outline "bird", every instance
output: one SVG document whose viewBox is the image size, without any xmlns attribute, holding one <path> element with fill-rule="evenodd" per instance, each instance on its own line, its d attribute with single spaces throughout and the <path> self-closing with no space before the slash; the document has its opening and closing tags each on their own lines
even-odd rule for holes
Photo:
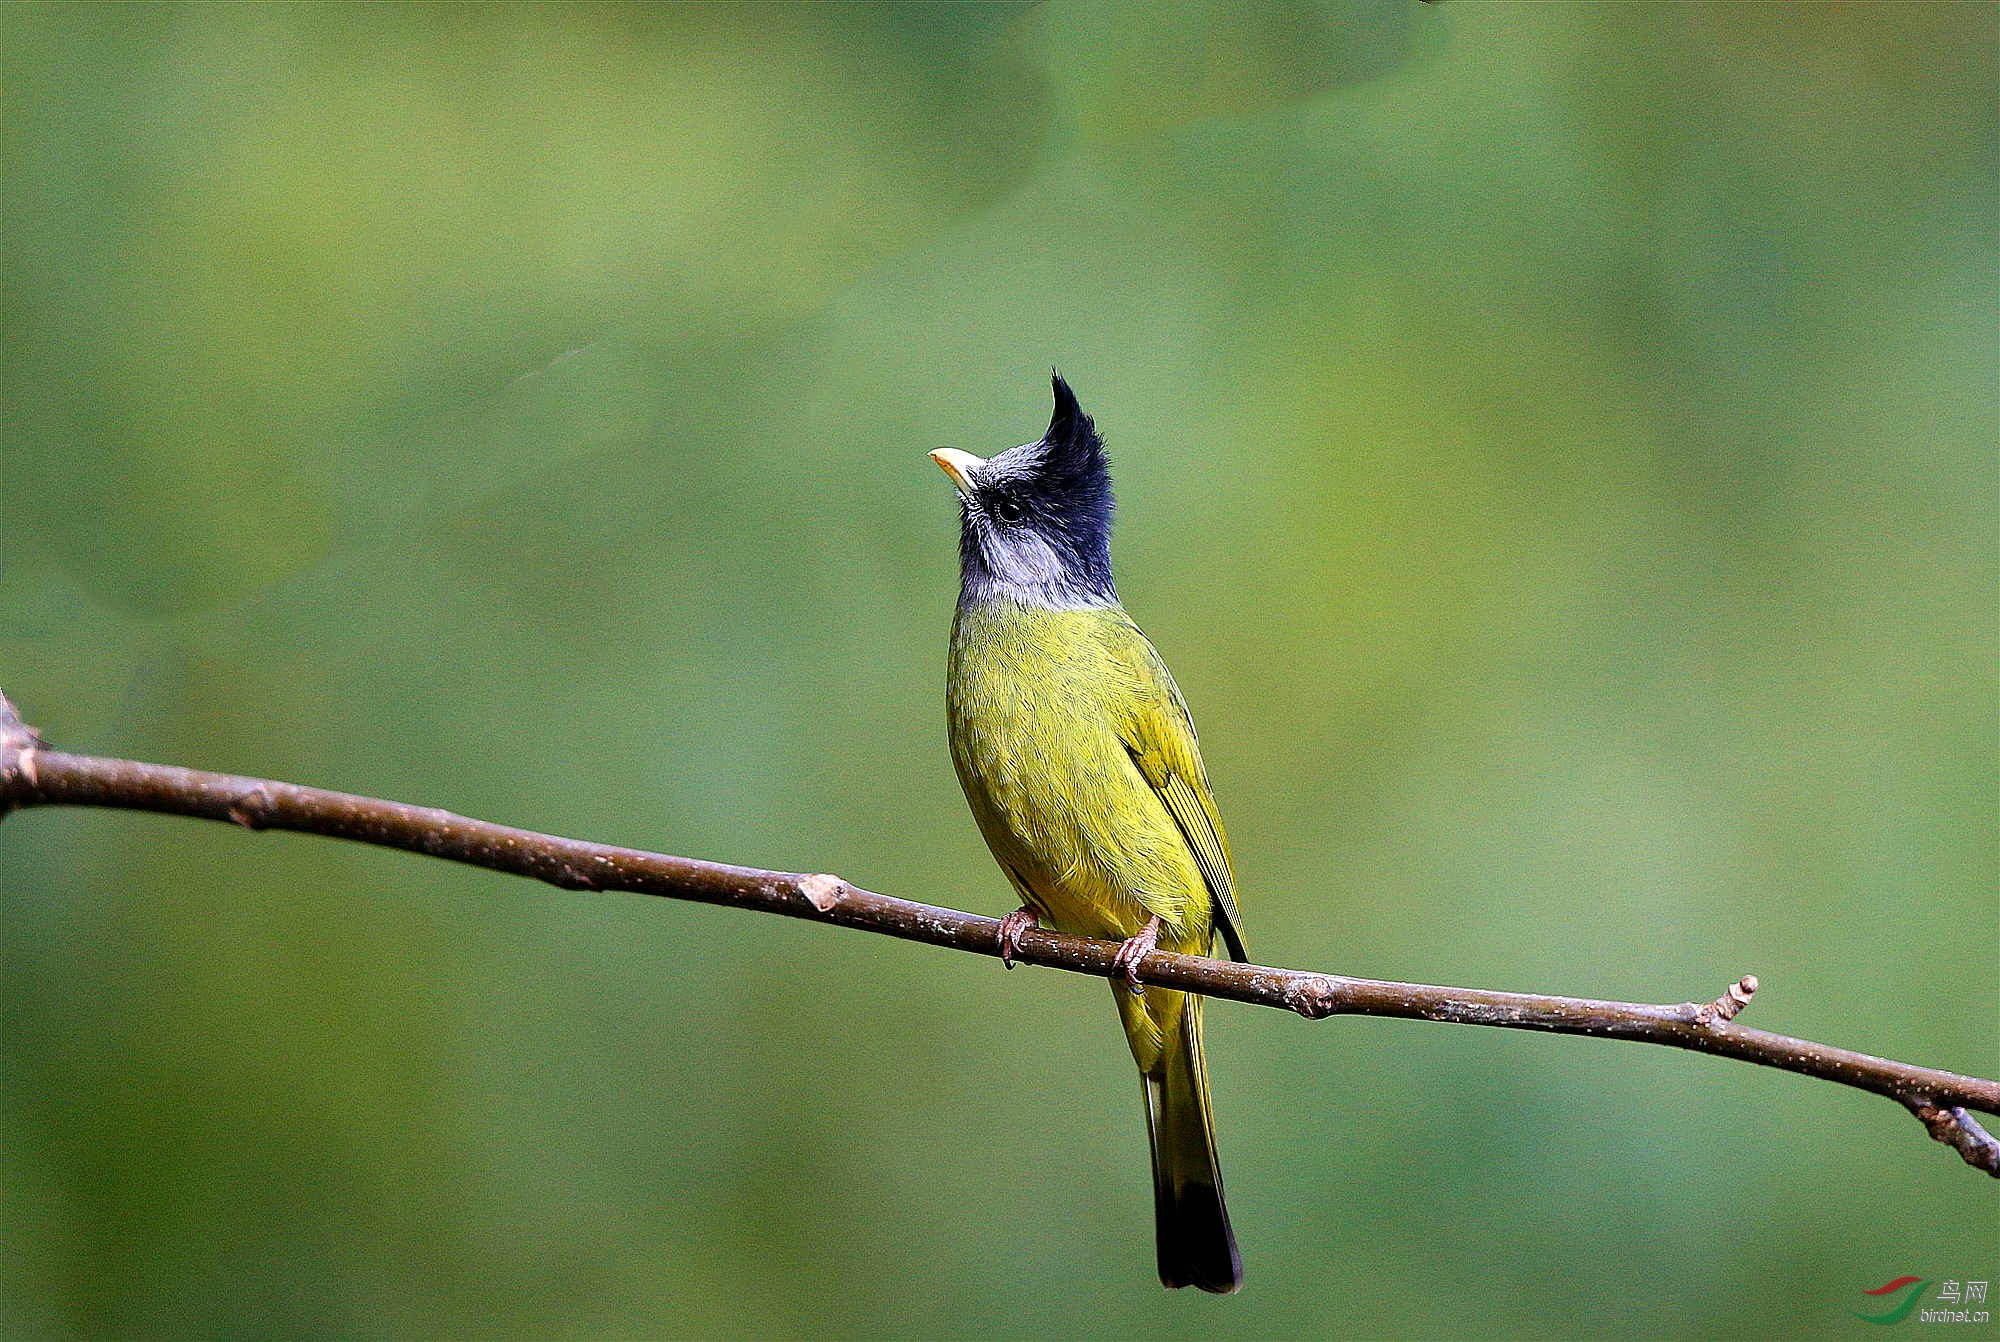
<svg viewBox="0 0 2000 1342">
<path fill-rule="evenodd" d="M 1000 954 L 1008 969 L 1032 926 L 1120 942 L 1112 985 L 1129 1048 L 1140 1072 L 1152 1161 L 1158 1272 L 1163 1285 L 1226 1294 L 1240 1289 L 1243 1268 L 1226 1207 L 1213 1129 L 1199 995 L 1140 985 L 1139 964 L 1154 949 L 1207 956 L 1219 936 L 1232 959 L 1247 960 L 1229 843 L 1214 800 L 1189 709 L 1162 657 L 1119 603 L 1110 560 L 1113 496 L 1104 441 L 1060 371 L 1052 370 L 1053 412 L 1043 437 L 984 458 L 951 447 L 929 453 L 955 486 L 960 507 L 960 591 L 951 630 L 945 683 L 950 754 L 975 821 L 1021 905 L 1000 924 Z"/>
</svg>

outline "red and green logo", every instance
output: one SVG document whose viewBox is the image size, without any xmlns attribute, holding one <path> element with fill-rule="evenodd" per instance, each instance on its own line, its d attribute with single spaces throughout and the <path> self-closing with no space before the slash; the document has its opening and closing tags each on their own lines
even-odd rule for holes
<svg viewBox="0 0 2000 1342">
<path fill-rule="evenodd" d="M 1870 1314 L 1850 1310 L 1856 1317 L 1871 1323 L 1885 1326 L 1900 1323 L 1912 1312 L 1921 1298 L 1927 1280 L 1916 1276 L 1901 1276 L 1863 1294 L 1882 1299 L 1884 1303 L 1900 1295 L 1901 1299 L 1884 1313 Z"/>
</svg>

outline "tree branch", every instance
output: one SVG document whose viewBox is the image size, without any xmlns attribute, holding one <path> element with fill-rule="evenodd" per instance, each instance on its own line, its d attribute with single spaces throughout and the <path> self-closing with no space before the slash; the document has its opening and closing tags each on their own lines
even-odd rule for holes
<svg viewBox="0 0 2000 1342">
<path fill-rule="evenodd" d="M 410 805 L 262 779 L 49 750 L 0 694 L 0 813 L 34 806 L 75 805 L 145 810 L 350 839 L 534 878 L 567 890 L 625 891 L 780 914 L 997 957 L 999 921 L 866 891 L 832 875 L 789 873 L 725 865 L 542 834 Z M 1336 1015 L 1380 1016 L 1633 1040 L 1728 1057 L 1851 1086 L 1897 1100 L 1971 1165 L 2000 1178 L 2000 1145 L 1966 1111 L 2000 1115 L 2000 1082 L 1913 1065 L 1745 1027 L 1733 1021 L 1758 988 L 1748 975 L 1712 1002 L 1654 1005 L 1370 980 L 1153 952 L 1138 964 L 1142 982 L 1291 1011 L 1312 1019 Z M 1022 936 L 1016 960 L 1094 976 L 1113 977 L 1117 944 L 1034 929 Z"/>
</svg>

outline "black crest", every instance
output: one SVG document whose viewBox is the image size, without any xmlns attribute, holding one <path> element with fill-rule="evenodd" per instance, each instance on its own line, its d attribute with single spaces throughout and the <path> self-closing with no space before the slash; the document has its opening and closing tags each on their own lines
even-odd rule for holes
<svg viewBox="0 0 2000 1342">
<path fill-rule="evenodd" d="M 1083 412 L 1071 388 L 1058 370 L 1052 368 L 1051 375 L 1054 406 L 1049 427 L 1044 437 L 1047 442 L 1068 441 L 1080 425 L 1087 433 L 1093 430 L 1088 416 Z"/>
<path fill-rule="evenodd" d="M 1053 409 L 1049 426 L 1043 438 L 1036 471 L 1040 491 L 1058 506 L 1053 509 L 1082 549 L 1096 548 L 1090 542 L 1107 547 L 1113 503 L 1107 458 L 1102 440 L 1091 417 L 1083 411 L 1071 387 L 1058 370 L 1051 369 Z"/>
</svg>

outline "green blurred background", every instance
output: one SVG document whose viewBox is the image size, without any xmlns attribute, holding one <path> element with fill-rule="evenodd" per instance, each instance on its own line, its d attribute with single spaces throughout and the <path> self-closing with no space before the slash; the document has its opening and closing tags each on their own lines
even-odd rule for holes
<svg viewBox="0 0 2000 1342">
<path fill-rule="evenodd" d="M 1369 975 L 1672 1002 L 1760 973 L 1753 1023 L 1937 1066 L 2000 1069 L 2000 489 L 2000 138 L 1994 5 L 1420 5 L 1377 0 L 1316 6 L 4 7 L 4 503 L 0 683 L 56 743 L 433 803 L 510 823 L 747 864 L 834 871 L 879 890 L 997 913 L 1011 904 L 965 810 L 942 743 L 941 668 L 955 585 L 955 504 L 927 448 L 995 449 L 1037 436 L 1056 362 L 1109 436 L 1121 495 L 1121 592 L 1170 660 L 1201 722 L 1260 960 Z M 1103 984 L 768 917 L 542 886 L 357 846 L 126 813 L 34 811 L 4 822 L 2 1325 L 10 1337 L 1837 1336 L 1890 1276 L 2000 1278 L 1995 1190 L 1887 1101 L 1780 1073 L 1638 1046 L 1219 1006 L 1209 1013 L 1220 1135 L 1249 1283 L 1235 1300 L 1157 1288 L 1138 1094 Z"/>
</svg>

